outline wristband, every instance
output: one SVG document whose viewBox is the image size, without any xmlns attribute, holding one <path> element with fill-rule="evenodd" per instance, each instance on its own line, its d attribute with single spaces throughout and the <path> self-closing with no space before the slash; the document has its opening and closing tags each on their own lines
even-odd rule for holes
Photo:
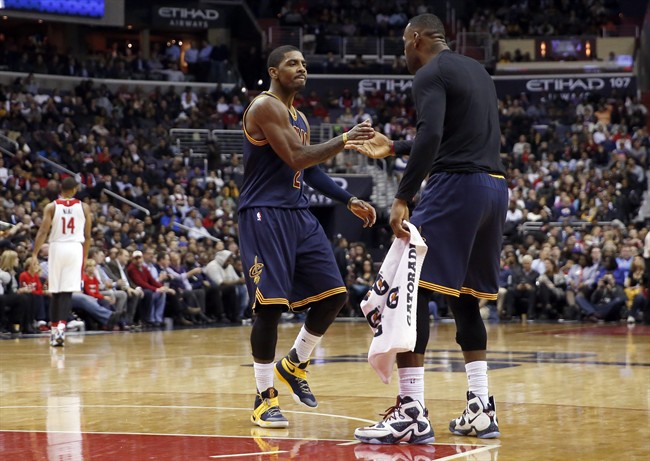
<svg viewBox="0 0 650 461">
<path fill-rule="evenodd" d="M 343 142 L 345 145 L 348 141 L 348 136 L 347 132 L 344 132 L 342 135 Z"/>
<path fill-rule="evenodd" d="M 347 203 L 347 207 L 350 211 L 351 209 L 351 205 L 353 200 L 358 200 L 358 198 L 354 196 L 351 196 Z"/>
<path fill-rule="evenodd" d="M 390 147 L 390 151 L 392 155 L 395 155 L 395 145 L 394 141 L 391 141 Z"/>
</svg>

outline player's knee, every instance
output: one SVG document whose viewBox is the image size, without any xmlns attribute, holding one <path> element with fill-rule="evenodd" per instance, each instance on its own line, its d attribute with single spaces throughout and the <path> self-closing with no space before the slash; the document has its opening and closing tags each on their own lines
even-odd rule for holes
<svg viewBox="0 0 650 461">
<path fill-rule="evenodd" d="M 339 293 L 331 296 L 322 301 L 319 307 L 325 310 L 330 311 L 335 314 L 338 314 L 345 304 L 347 300 L 347 292 L 343 293 Z"/>
<path fill-rule="evenodd" d="M 265 329 L 272 328 L 277 328 L 282 313 L 286 307 L 279 305 L 262 306 L 256 310 L 256 317 L 254 326 Z"/>
<path fill-rule="evenodd" d="M 478 315 L 478 322 L 472 322 L 472 324 L 467 324 L 463 327 L 458 327 L 456 335 L 456 341 L 463 351 L 473 351 L 486 350 L 487 346 L 487 335 L 485 327 L 479 313 Z"/>
<path fill-rule="evenodd" d="M 258 309 L 255 321 L 252 328 L 250 340 L 253 355 L 256 359 L 272 361 L 274 359 L 277 340 L 277 329 L 281 315 L 284 309 L 283 306 L 277 306 L 265 306 Z"/>
<path fill-rule="evenodd" d="M 418 292 L 417 315 L 416 327 L 417 337 L 414 352 L 419 354 L 423 354 L 426 352 L 426 348 L 428 344 L 430 332 L 428 303 L 431 297 L 431 293 L 427 290 L 419 288 Z"/>
<path fill-rule="evenodd" d="M 321 335 L 323 335 L 336 318 L 342 307 L 344 306 L 347 299 L 347 293 L 339 293 L 312 304 L 309 309 L 305 322 L 305 326 L 310 333 Z"/>
</svg>

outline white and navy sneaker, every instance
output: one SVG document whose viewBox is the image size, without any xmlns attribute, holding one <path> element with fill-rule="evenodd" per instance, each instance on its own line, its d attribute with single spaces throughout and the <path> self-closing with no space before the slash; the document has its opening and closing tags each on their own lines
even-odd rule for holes
<svg viewBox="0 0 650 461">
<path fill-rule="evenodd" d="M 484 406 L 480 398 L 473 393 L 468 391 L 467 394 L 467 406 L 460 417 L 451 421 L 449 425 L 449 429 L 453 434 L 467 436 L 474 436 L 485 439 L 490 438 L 496 438 L 500 436 L 494 400 L 490 395 L 488 405 Z"/>
<path fill-rule="evenodd" d="M 65 339 L 66 325 L 62 323 L 59 323 L 58 326 L 51 328 L 50 342 L 50 346 L 55 347 L 63 347 L 65 344 Z"/>
<path fill-rule="evenodd" d="M 395 406 L 389 408 L 384 415 L 384 419 L 373 425 L 356 429 L 354 435 L 356 439 L 368 444 L 397 444 L 401 443 L 416 444 L 427 444 L 435 441 L 434 432 L 428 418 L 428 411 L 417 401 L 408 396 L 402 398 L 398 396 Z"/>
</svg>

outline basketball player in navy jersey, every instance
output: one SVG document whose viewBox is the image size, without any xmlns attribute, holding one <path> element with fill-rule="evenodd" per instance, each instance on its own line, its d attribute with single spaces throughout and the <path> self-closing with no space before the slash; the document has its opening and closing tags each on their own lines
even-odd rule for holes
<svg viewBox="0 0 650 461">
<path fill-rule="evenodd" d="M 306 371 L 311 353 L 346 301 L 346 288 L 336 265 L 331 245 L 318 221 L 308 209 L 308 201 L 304 193 L 304 183 L 333 199 L 347 204 L 348 209 L 363 221 L 364 227 L 372 226 L 376 218 L 375 209 L 367 203 L 352 196 L 333 182 L 317 165 L 341 152 L 346 141 L 367 139 L 375 135 L 369 123 L 358 124 L 346 133 L 321 144 L 310 146 L 310 130 L 305 116 L 293 107 L 294 96 L 304 88 L 307 75 L 305 59 L 299 50 L 291 46 L 282 46 L 273 50 L 268 57 L 268 71 L 271 78 L 270 89 L 253 100 L 243 116 L 244 140 L 244 175 L 239 204 L 240 247 L 247 285 L 256 315 L 251 334 L 251 342 L 257 391 L 251 422 L 262 427 L 288 427 L 288 421 L 280 411 L 278 393 L 274 386 L 274 375 L 288 385 L 295 401 L 312 408 L 318 406 L 306 380 Z M 307 310 L 305 322 L 288 355 L 274 365 L 278 325 L 282 312 L 288 309 L 295 312 Z"/>
<path fill-rule="evenodd" d="M 48 290 L 52 295 L 50 305 L 51 335 L 50 345 L 56 347 L 64 346 L 66 325 L 71 313 L 71 303 L 72 293 L 81 291 L 83 264 L 87 257 L 91 239 L 92 219 L 89 206 L 74 197 L 79 186 L 75 178 L 69 177 L 61 182 L 61 193 L 59 198 L 45 206 L 43 220 L 36 237 L 32 257 L 36 259 L 40 249 L 49 234 L 48 283 Z"/>
<path fill-rule="evenodd" d="M 403 38 L 407 65 L 413 75 L 413 97 L 417 111 L 417 132 L 414 140 L 393 142 L 379 133 L 368 141 L 351 142 L 347 145 L 373 158 L 410 153 L 410 157 L 391 209 L 390 224 L 397 238 L 406 238 L 410 235 L 401 223 L 409 218 L 409 208 L 426 176 L 428 180 L 410 220 L 430 245 L 422 268 L 418 292 L 417 339 L 414 351 L 397 354 L 399 393 L 396 404 L 381 422 L 355 431 L 355 437 L 363 442 L 379 444 L 408 443 L 428 443 L 434 441 L 434 433 L 430 425 L 424 399 L 424 355 L 429 337 L 428 302 L 433 291 L 446 295 L 456 324 L 456 340 L 463 352 L 468 381 L 467 406 L 461 416 L 450 422 L 449 429 L 453 434 L 490 438 L 500 436 L 493 397 L 489 396 L 486 358 L 487 334 L 479 309 L 479 299 L 497 300 L 499 263 L 508 196 L 504 167 L 500 159 L 500 134 L 495 86 L 484 67 L 473 59 L 452 52 L 446 44 L 443 23 L 433 14 L 424 14 L 412 18 L 405 29 Z"/>
</svg>

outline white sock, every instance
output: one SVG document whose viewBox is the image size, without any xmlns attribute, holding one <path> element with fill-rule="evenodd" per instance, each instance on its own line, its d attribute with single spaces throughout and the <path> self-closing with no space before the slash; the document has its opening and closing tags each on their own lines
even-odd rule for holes
<svg viewBox="0 0 650 461">
<path fill-rule="evenodd" d="M 399 384 L 399 394 L 401 398 L 408 396 L 420 402 L 423 408 L 427 408 L 424 401 L 424 367 L 406 367 L 404 368 L 398 368 Z"/>
<path fill-rule="evenodd" d="M 307 331 L 304 325 L 303 325 L 294 343 L 293 347 L 296 351 L 299 361 L 303 362 L 307 361 L 310 357 L 314 349 L 319 342 L 322 336 L 317 336 L 312 334 Z"/>
<path fill-rule="evenodd" d="M 474 393 L 482 402 L 484 406 L 487 406 L 489 397 L 487 370 L 487 361 L 473 361 L 465 364 L 468 381 L 468 387 L 469 391 Z"/>
<path fill-rule="evenodd" d="M 266 364 L 254 362 L 254 374 L 258 392 L 265 392 L 268 388 L 273 387 L 274 367 L 275 363 L 274 362 Z"/>
</svg>

